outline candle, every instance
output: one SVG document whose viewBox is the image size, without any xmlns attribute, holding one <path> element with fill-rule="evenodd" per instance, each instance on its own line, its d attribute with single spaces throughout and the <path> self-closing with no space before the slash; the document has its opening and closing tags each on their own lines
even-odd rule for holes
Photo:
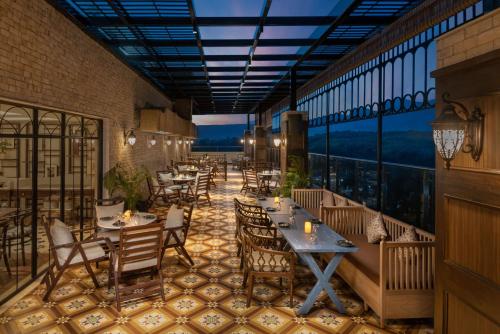
<svg viewBox="0 0 500 334">
<path fill-rule="evenodd" d="M 304 231 L 306 234 L 310 234 L 312 231 L 312 225 L 310 221 L 305 221 L 304 224 Z"/>
<path fill-rule="evenodd" d="M 123 217 L 124 221 L 127 222 L 130 220 L 131 216 L 131 210 L 128 210 L 124 212 Z"/>
</svg>

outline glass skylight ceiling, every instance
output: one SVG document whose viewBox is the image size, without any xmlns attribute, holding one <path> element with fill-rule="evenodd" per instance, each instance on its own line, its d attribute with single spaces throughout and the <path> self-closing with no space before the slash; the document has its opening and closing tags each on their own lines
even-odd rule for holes
<svg viewBox="0 0 500 334">
<path fill-rule="evenodd" d="M 278 101 L 288 94 L 289 72 L 293 66 L 297 74 L 297 85 L 302 85 L 339 58 L 352 51 L 361 43 L 418 5 L 424 0 L 360 0 L 135 0 L 93 1 L 89 0 L 55 0 L 56 6 L 74 17 L 89 33 L 107 45 L 133 67 L 140 71 L 173 98 L 191 96 L 196 100 L 197 113 L 244 113 L 254 111 L 266 96 L 267 105 Z"/>
</svg>

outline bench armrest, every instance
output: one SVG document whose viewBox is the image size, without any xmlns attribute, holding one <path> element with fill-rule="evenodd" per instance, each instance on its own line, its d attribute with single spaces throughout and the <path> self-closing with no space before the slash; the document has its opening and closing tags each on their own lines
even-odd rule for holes
<svg viewBox="0 0 500 334">
<path fill-rule="evenodd" d="M 434 290 L 435 264 L 435 242 L 390 242 L 382 241 L 380 244 L 380 285 L 382 289 L 395 291 L 408 290 Z"/>
</svg>

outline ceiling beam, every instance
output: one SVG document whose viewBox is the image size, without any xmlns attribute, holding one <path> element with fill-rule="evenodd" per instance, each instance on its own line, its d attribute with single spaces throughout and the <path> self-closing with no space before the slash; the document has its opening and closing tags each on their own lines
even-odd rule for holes
<svg viewBox="0 0 500 334">
<path fill-rule="evenodd" d="M 278 80 L 282 78 L 282 75 L 247 75 L 245 80 Z M 206 80 L 205 76 L 194 76 L 191 75 L 187 76 L 174 76 L 175 81 L 187 81 L 191 80 L 193 81 Z M 221 76 L 210 76 L 208 80 L 238 80 L 242 77 L 238 75 L 223 75 Z M 297 78 L 300 79 L 312 79 L 315 75 L 298 75 Z M 159 74 L 159 73 L 154 76 L 159 78 L 164 77 L 163 73 Z"/>
<path fill-rule="evenodd" d="M 264 26 L 307 26 L 330 25 L 338 19 L 334 16 L 294 16 L 290 17 L 284 16 L 266 17 Z M 259 25 L 261 17 L 197 17 L 196 21 L 198 26 L 255 26 Z M 135 16 L 128 19 L 129 24 L 140 26 L 192 26 L 192 22 L 190 17 L 145 17 Z M 388 25 L 394 22 L 395 18 L 391 16 L 354 16 L 348 18 L 344 23 L 348 25 Z M 75 16 L 79 19 L 84 20 L 91 26 L 108 27 L 119 27 L 124 25 L 119 19 L 114 17 L 92 16 L 83 17 L 81 16 Z"/>
<path fill-rule="evenodd" d="M 159 55 L 155 57 L 147 55 L 129 55 L 131 56 L 124 56 L 131 61 L 143 61 L 147 62 L 156 61 L 170 61 L 174 62 L 189 61 L 200 61 L 200 55 Z M 252 57 L 252 61 L 295 60 L 301 59 L 301 55 L 295 54 L 264 54 L 260 55 L 255 55 Z M 205 61 L 245 61 L 248 57 L 248 55 L 205 55 Z M 313 54 L 308 57 L 308 60 L 322 60 L 331 61 L 340 58 L 340 55 L 318 54 Z"/>
<path fill-rule="evenodd" d="M 254 40 L 252 39 L 202 39 L 201 43 L 203 47 L 238 47 L 253 46 Z M 309 46 L 315 43 L 316 39 L 259 39 L 257 42 L 257 46 L 267 47 L 272 46 Z M 169 40 L 163 39 L 148 39 L 147 42 L 149 46 L 156 47 L 195 47 L 198 45 L 196 40 L 192 39 L 173 39 Z M 358 38 L 330 38 L 322 45 L 359 45 L 366 39 Z M 106 42 L 110 45 L 118 47 L 121 46 L 131 46 L 133 47 L 142 46 L 144 41 L 135 39 L 114 39 Z"/>
<path fill-rule="evenodd" d="M 296 70 L 295 66 L 300 65 L 303 61 L 308 60 L 313 60 L 316 55 L 312 53 L 323 43 L 323 42 L 327 40 L 331 33 L 341 25 L 347 24 L 347 22 L 351 17 L 352 12 L 362 4 L 362 0 L 341 0 L 336 4 L 335 11 L 340 11 L 339 15 L 329 26 L 317 40 L 314 44 L 309 47 L 305 53 L 300 56 L 294 67 L 295 72 Z M 275 88 L 283 84 L 287 74 L 283 77 L 281 81 L 277 83 L 273 89 L 269 91 L 268 95 L 264 98 L 263 98 L 262 102 L 265 103 L 267 99 L 274 94 L 274 88 Z M 258 105 L 257 103 L 253 110 L 257 109 Z"/>
<path fill-rule="evenodd" d="M 249 68 L 249 72 L 281 72 L 290 70 L 290 66 L 253 66 Z M 220 67 L 207 67 L 208 72 L 243 72 L 246 67 L 230 66 L 222 66 Z M 168 71 L 172 73 L 179 72 L 204 72 L 203 67 L 198 67 L 189 66 L 185 67 L 169 67 Z M 298 67 L 297 71 L 321 71 L 325 69 L 325 66 L 309 66 L 303 65 Z M 165 72 L 164 68 L 156 67 L 148 67 L 147 70 L 152 73 L 161 73 Z"/>
</svg>

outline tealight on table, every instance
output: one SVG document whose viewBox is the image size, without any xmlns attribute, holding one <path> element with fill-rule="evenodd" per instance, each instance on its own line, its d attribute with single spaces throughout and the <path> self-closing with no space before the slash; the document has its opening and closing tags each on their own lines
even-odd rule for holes
<svg viewBox="0 0 500 334">
<path fill-rule="evenodd" d="M 316 240 L 312 241 L 309 234 L 304 233 L 304 226 L 305 222 L 315 218 L 303 208 L 295 209 L 295 223 L 287 227 L 280 227 L 278 223 L 283 221 L 288 222 L 289 212 L 289 207 L 297 204 L 290 198 L 281 199 L 281 209 L 267 213 L 274 225 L 275 225 L 291 247 L 303 262 L 307 264 L 317 279 L 317 282 L 309 293 L 303 305 L 297 312 L 301 315 L 305 315 L 310 311 L 321 291 L 325 290 L 332 301 L 336 306 L 340 313 L 345 313 L 345 309 L 333 290 L 330 284 L 330 280 L 340 262 L 345 254 L 358 251 L 357 247 L 344 247 L 337 245 L 337 241 L 345 239 L 325 224 L 319 224 L 317 233 Z M 335 253 L 324 270 L 323 272 L 313 257 L 313 253 Z M 275 206 L 273 198 L 267 198 L 264 200 L 259 200 L 260 205 L 265 209 L 269 207 L 274 208 Z"/>
</svg>

